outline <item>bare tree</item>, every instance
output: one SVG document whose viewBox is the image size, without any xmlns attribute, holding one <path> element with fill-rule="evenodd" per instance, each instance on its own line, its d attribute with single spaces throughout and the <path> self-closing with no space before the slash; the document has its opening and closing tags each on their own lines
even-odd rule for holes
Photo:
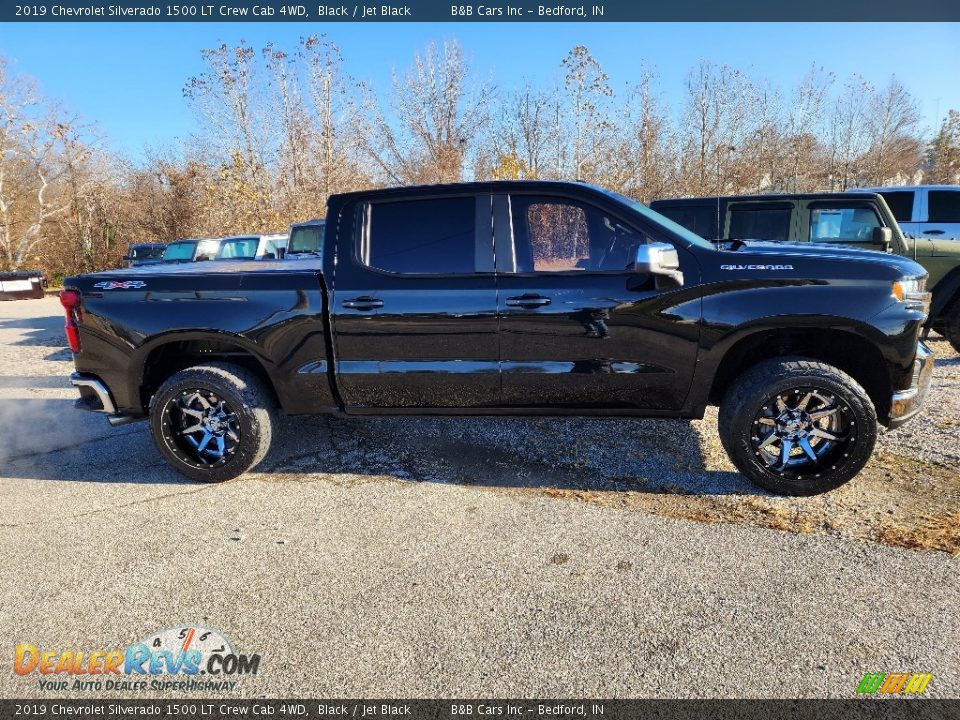
<svg viewBox="0 0 960 720">
<path fill-rule="evenodd" d="M 866 118 L 875 92 L 872 86 L 858 75 L 847 82 L 841 95 L 835 100 L 830 120 L 829 139 L 829 191 L 845 190 L 858 184 L 862 171 L 862 157 L 870 147 L 870 140 L 866 125 Z"/>
<path fill-rule="evenodd" d="M 392 183 L 424 183 L 451 182 L 463 179 L 466 162 L 472 144 L 488 120 L 493 88 L 489 86 L 480 89 L 473 81 L 467 61 L 459 44 L 454 41 L 445 41 L 439 48 L 432 43 L 416 55 L 412 66 L 402 76 L 394 73 L 391 103 L 396 117 L 388 116 L 372 93 L 368 91 L 367 106 L 374 123 L 365 141 L 365 150 L 385 179 Z"/>
<path fill-rule="evenodd" d="M 892 77 L 882 93 L 875 93 L 871 96 L 866 124 L 870 143 L 865 160 L 866 182 L 873 184 L 885 184 L 899 178 L 908 179 L 918 169 L 922 155 L 922 146 L 917 136 L 920 115 L 916 101 L 896 77 Z"/>
<path fill-rule="evenodd" d="M 35 251 L 43 240 L 45 225 L 66 210 L 69 204 L 58 192 L 57 182 L 65 170 L 58 154 L 64 138 L 70 131 L 70 125 L 54 110 L 43 108 L 34 83 L 23 76 L 10 77 L 6 62 L 0 57 L 0 264 L 13 270 L 36 259 Z"/>
<path fill-rule="evenodd" d="M 960 111 L 950 109 L 939 130 L 927 146 L 926 159 L 929 165 L 929 170 L 925 179 L 931 183 L 955 184 L 960 182 Z"/>
<path fill-rule="evenodd" d="M 597 179 L 588 176 L 585 166 L 585 155 L 590 155 L 594 147 L 600 143 L 603 132 L 612 128 L 612 124 L 605 110 L 605 99 L 613 97 L 613 91 L 608 83 L 609 79 L 597 59 L 593 57 L 586 46 L 579 45 L 571 49 L 562 62 L 566 72 L 564 83 L 568 98 L 570 115 L 573 125 L 571 138 L 573 162 L 572 174 L 574 179 Z"/>
</svg>

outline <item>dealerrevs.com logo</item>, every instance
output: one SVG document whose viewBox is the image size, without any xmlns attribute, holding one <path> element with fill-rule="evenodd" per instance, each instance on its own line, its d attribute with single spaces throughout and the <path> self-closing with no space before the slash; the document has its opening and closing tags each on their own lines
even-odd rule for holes
<svg viewBox="0 0 960 720">
<path fill-rule="evenodd" d="M 20 643 L 15 647 L 13 670 L 19 676 L 38 675 L 39 689 L 49 691 L 91 691 L 118 690 L 126 692 L 143 690 L 228 691 L 236 687 L 238 676 L 257 674 L 261 655 L 237 653 L 228 639 L 217 630 L 198 626 L 182 626 L 158 631 L 124 649 L 70 650 L 45 649 L 31 643 Z"/>
</svg>

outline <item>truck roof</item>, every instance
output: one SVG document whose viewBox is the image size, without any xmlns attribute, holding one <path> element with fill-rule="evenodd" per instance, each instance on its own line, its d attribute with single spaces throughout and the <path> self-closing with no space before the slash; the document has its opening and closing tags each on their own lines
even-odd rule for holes
<svg viewBox="0 0 960 720">
<path fill-rule="evenodd" d="M 443 194 L 461 192 L 466 193 L 489 192 L 508 192 L 512 190 L 535 190 L 580 189 L 588 188 L 596 192 L 604 194 L 608 192 L 602 188 L 585 182 L 558 181 L 552 180 L 494 180 L 492 181 L 482 181 L 411 186 L 401 186 L 363 190 L 331 195 L 330 200 L 346 200 L 358 197 L 386 197 L 400 195 L 428 195 L 432 193 Z"/>
</svg>

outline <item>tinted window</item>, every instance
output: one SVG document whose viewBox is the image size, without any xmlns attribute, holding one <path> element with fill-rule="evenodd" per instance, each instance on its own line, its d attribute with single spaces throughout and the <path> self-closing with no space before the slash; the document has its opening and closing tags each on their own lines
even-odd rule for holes
<svg viewBox="0 0 960 720">
<path fill-rule="evenodd" d="M 642 234 L 597 208 L 561 199 L 526 196 L 512 196 L 511 201 L 518 272 L 547 272 L 584 270 L 605 271 L 624 271 L 632 263 L 637 245 L 648 241 Z"/>
<path fill-rule="evenodd" d="M 940 191 L 930 190 L 928 196 L 929 222 L 960 222 L 960 191 Z"/>
<path fill-rule="evenodd" d="M 914 191 L 896 191 L 894 192 L 886 192 L 880 193 L 890 208 L 895 218 L 899 222 L 910 222 L 912 218 L 914 199 Z"/>
<path fill-rule="evenodd" d="M 163 256 L 163 260 L 192 260 L 196 246 L 196 242 L 176 242 L 167 246 Z"/>
<path fill-rule="evenodd" d="M 678 205 L 674 206 L 664 205 L 656 205 L 651 208 L 691 231 L 704 238 L 715 239 L 719 237 L 717 230 L 717 206 Z"/>
<path fill-rule="evenodd" d="M 381 270 L 398 273 L 462 274 L 475 272 L 475 198 L 467 197 L 376 203 L 370 205 L 369 231 L 364 260 L 365 264 Z"/>
<path fill-rule="evenodd" d="M 872 232 L 874 228 L 882 226 L 873 208 L 839 207 L 810 209 L 810 240 L 817 242 L 870 242 L 872 238 Z"/>
<path fill-rule="evenodd" d="M 785 241 L 789 239 L 792 208 L 788 207 L 776 208 L 762 208 L 732 207 L 730 213 L 730 227 L 728 235 L 729 239 L 752 239 L 772 241 Z"/>
</svg>

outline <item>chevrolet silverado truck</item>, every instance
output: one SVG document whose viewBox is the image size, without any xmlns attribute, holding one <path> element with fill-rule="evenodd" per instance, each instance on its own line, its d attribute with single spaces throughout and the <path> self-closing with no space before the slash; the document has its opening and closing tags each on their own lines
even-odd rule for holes
<svg viewBox="0 0 960 720">
<path fill-rule="evenodd" d="M 955 349 L 960 353 L 960 242 L 949 239 L 905 236 L 883 194 L 863 191 L 852 191 L 845 193 L 818 193 L 712 197 L 654 200 L 651 208 L 706 238 L 745 239 L 842 245 L 889 252 L 915 260 L 929 273 L 928 286 L 932 293 L 932 302 L 926 328 L 943 334 Z"/>
<path fill-rule="evenodd" d="M 755 484 L 777 493 L 812 494 L 835 488 L 860 472 L 872 453 L 880 424 L 894 429 L 919 412 L 930 382 L 933 356 L 919 339 L 929 303 L 924 269 L 905 257 L 833 246 L 739 243 L 723 250 L 641 204 L 586 184 L 520 181 L 375 190 L 330 196 L 321 244 L 303 257 L 253 263 L 206 263 L 104 272 L 68 278 L 61 296 L 81 408 L 106 414 L 113 425 L 147 417 L 158 452 L 177 470 L 195 480 L 217 482 L 233 478 L 261 463 L 270 445 L 278 414 L 386 415 L 583 415 L 620 417 L 701 418 L 708 404 L 718 404 L 720 439 L 738 469 Z"/>
</svg>

